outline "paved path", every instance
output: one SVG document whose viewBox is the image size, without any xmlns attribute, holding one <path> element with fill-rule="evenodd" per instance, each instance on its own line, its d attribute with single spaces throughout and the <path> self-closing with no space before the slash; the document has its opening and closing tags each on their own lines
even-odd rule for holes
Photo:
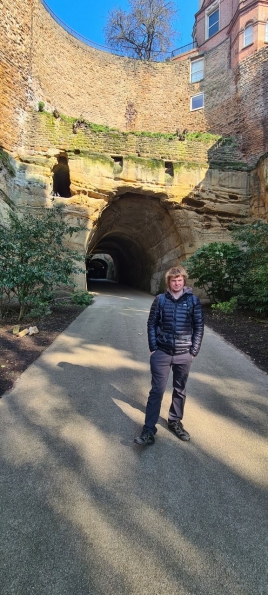
<svg viewBox="0 0 268 595">
<path fill-rule="evenodd" d="M 116 286 L 104 287 L 95 300 L 17 381 L 15 388 L 0 400 L 1 432 L 1 516 L 0 589 L 2 595 L 268 595 L 267 563 L 268 509 L 267 481 L 268 471 L 268 378 L 244 356 L 207 328 L 200 354 L 192 366 L 184 422 L 191 435 L 191 443 L 183 443 L 167 430 L 165 421 L 169 405 L 170 385 L 163 402 L 156 444 L 143 449 L 132 443 L 143 422 L 145 406 L 150 382 L 146 333 L 146 322 L 152 296 L 136 291 L 120 291 Z"/>
</svg>

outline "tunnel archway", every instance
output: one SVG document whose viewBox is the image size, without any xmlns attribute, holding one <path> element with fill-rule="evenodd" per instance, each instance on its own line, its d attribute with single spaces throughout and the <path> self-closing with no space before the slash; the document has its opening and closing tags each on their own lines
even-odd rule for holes
<svg viewBox="0 0 268 595">
<path fill-rule="evenodd" d="M 148 292 L 155 293 L 160 290 L 166 270 L 170 267 L 175 265 L 186 256 L 183 243 L 172 217 L 172 209 L 169 209 L 161 203 L 161 197 L 141 195 L 129 192 L 119 197 L 105 208 L 89 238 L 87 253 L 95 255 L 103 253 L 109 254 L 112 258 L 116 269 L 119 283 L 129 285 Z"/>
<path fill-rule="evenodd" d="M 91 259 L 87 267 L 87 273 L 89 278 L 96 279 L 106 279 L 107 275 L 108 264 L 104 259 L 95 257 Z"/>
</svg>

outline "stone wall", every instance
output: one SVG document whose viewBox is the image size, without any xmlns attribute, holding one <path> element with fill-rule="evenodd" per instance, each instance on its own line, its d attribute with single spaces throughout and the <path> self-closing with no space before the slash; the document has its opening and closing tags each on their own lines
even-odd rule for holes
<svg viewBox="0 0 268 595">
<path fill-rule="evenodd" d="M 53 204 L 61 204 L 69 222 L 81 226 L 81 231 L 74 239 L 72 245 L 82 253 L 109 253 L 116 262 L 120 281 L 154 293 L 160 289 L 164 270 L 186 258 L 206 242 L 228 241 L 230 222 L 247 220 L 250 202 L 249 189 L 250 173 L 244 163 L 235 171 L 229 169 L 228 162 L 219 168 L 208 162 L 208 153 L 213 150 L 213 145 L 208 147 L 199 140 L 191 140 L 188 149 L 188 156 L 196 161 L 183 160 L 168 162 L 160 157 L 125 155 L 118 161 L 106 153 L 92 153 L 88 150 L 69 149 L 68 153 L 71 178 L 71 198 L 55 198 L 51 195 L 52 185 L 52 168 L 55 162 L 55 149 L 49 147 L 45 152 L 44 147 L 24 152 L 21 148 L 11 162 L 13 175 L 8 174 L 8 161 L 4 159 L 0 181 L 5 186 L 11 207 L 23 213 L 29 211 L 38 213 L 43 208 L 51 208 Z M 85 274 L 76 279 L 80 287 L 85 287 Z M 37 114 L 37 120 L 44 124 L 47 114 Z M 223 159 L 225 149 L 219 145 L 214 151 L 221 151 Z M 227 145 L 226 156 L 230 159 L 231 147 Z M 176 141 L 179 149 L 180 145 L 187 146 L 187 142 Z M 107 141 L 109 133 L 104 133 Z M 84 143 L 90 140 L 85 136 Z M 200 153 L 198 162 L 198 146 Z"/>
<path fill-rule="evenodd" d="M 60 149 L 78 153 L 84 151 L 88 151 L 113 155 L 132 155 L 169 160 L 201 163 L 214 162 L 225 164 L 229 163 L 233 164 L 238 161 L 242 162 L 242 155 L 235 138 L 223 139 L 217 135 L 202 134 L 198 135 L 188 134 L 183 141 L 175 134 L 164 134 L 160 133 L 150 134 L 130 132 L 123 132 L 84 122 L 76 130 L 74 135 L 73 126 L 75 119 L 62 117 L 56 118 L 51 114 L 42 112 L 32 111 L 28 113 L 28 118 L 23 137 L 23 152 L 36 153 L 56 152 Z"/>
<path fill-rule="evenodd" d="M 262 49 L 255 53 L 240 64 L 237 69 L 237 101 L 240 106 L 240 117 L 239 128 L 236 128 L 235 133 L 240 134 L 242 138 L 241 147 L 244 154 L 249 164 L 255 165 L 258 158 L 268 151 L 268 47 Z"/>
<path fill-rule="evenodd" d="M 31 121 L 33 108 L 37 109 L 39 101 L 44 101 L 46 110 L 52 112 L 56 108 L 60 114 L 75 118 L 82 116 L 88 121 L 125 131 L 143 131 L 173 133 L 177 130 L 208 131 L 216 134 L 236 136 L 242 153 L 242 158 L 252 165 L 268 150 L 267 120 L 268 84 L 267 67 L 267 47 L 247 58 L 235 69 L 231 68 L 229 39 L 205 54 L 205 80 L 190 84 L 190 54 L 179 60 L 161 63 L 148 63 L 121 57 L 95 49 L 79 41 L 63 29 L 52 17 L 39 0 L 25 0 L 22 7 L 20 0 L 13 0 L 11 4 L 4 0 L 2 4 L 0 29 L 1 33 L 0 62 L 1 75 L 0 98 L 1 103 L 0 126 L 0 143 L 9 150 L 27 145 L 35 120 Z M 204 90 L 205 106 L 203 110 L 190 111 L 190 97 Z M 173 158 L 167 152 L 164 158 Z"/>
<path fill-rule="evenodd" d="M 38 211 L 57 202 L 63 203 L 66 218 L 81 225 L 81 232 L 75 239 L 75 245 L 82 252 L 108 253 L 116 258 L 124 281 L 154 293 L 159 289 L 164 269 L 184 259 L 205 243 L 229 240 L 230 223 L 247 219 L 249 215 L 267 217 L 267 166 L 265 154 L 268 150 L 268 75 L 267 47 L 247 58 L 235 69 L 231 69 L 229 39 L 205 54 L 205 80 L 190 84 L 190 55 L 176 62 L 156 63 L 143 63 L 96 50 L 75 39 L 56 23 L 39 0 L 11 1 L 3 0 L 1 16 L 0 81 L 0 143 L 10 156 L 11 171 L 5 156 L 0 164 L 0 212 L 6 218 L 9 209 Z M 65 150 L 69 158 L 72 198 L 55 199 L 51 196 L 53 163 L 58 150 Z M 204 90 L 205 110 L 190 111 L 190 96 Z M 189 130 L 214 133 L 195 138 L 189 134 L 181 141 L 176 131 Z M 40 100 L 45 102 L 45 113 L 37 111 Z M 74 129 L 73 125 L 78 118 L 81 124 Z M 56 108 L 60 118 L 52 115 Z"/>
<path fill-rule="evenodd" d="M 268 47 L 263 48 L 244 60 L 233 70 L 230 66 L 230 44 L 227 40 L 205 55 L 205 75 L 203 85 L 205 97 L 205 115 L 207 123 L 207 127 L 210 132 L 233 135 L 237 138 L 242 157 L 250 166 L 254 166 L 262 155 L 268 151 Z"/>
<path fill-rule="evenodd" d="M 265 154 L 259 161 L 256 168 L 251 171 L 250 180 L 250 184 L 251 206 L 250 214 L 256 219 L 265 219 L 268 223 L 268 154 Z"/>
<path fill-rule="evenodd" d="M 33 18 L 33 56 L 32 71 L 35 101 L 44 100 L 48 110 L 54 108 L 67 115 L 77 117 L 82 114 L 87 120 L 123 130 L 143 130 L 167 132 L 175 132 L 177 128 L 193 130 L 206 130 L 206 124 L 203 111 L 190 112 L 190 95 L 192 91 L 199 88 L 198 84 L 193 87 L 190 83 L 190 63 L 189 58 L 179 65 L 173 62 L 155 63 L 142 62 L 118 56 L 92 48 L 79 41 L 60 27 L 38 0 L 35 0 L 35 8 Z"/>
<path fill-rule="evenodd" d="M 0 112 L 0 145 L 6 149 L 12 151 L 14 147 L 21 144 L 21 135 L 24 128 L 27 107 L 31 98 L 30 87 L 31 53 L 31 41 L 32 37 L 31 26 L 31 3 L 27 0 L 21 3 L 17 1 L 1 0 L 0 36 L 0 103 L 1 107 Z"/>
</svg>

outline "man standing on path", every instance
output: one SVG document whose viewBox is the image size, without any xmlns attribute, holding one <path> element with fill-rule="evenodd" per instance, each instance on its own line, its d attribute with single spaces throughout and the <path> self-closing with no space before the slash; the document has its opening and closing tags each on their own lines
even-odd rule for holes
<svg viewBox="0 0 268 595">
<path fill-rule="evenodd" d="M 145 423 L 141 435 L 134 439 L 135 443 L 141 445 L 150 445 L 155 442 L 156 426 L 159 417 L 162 400 L 171 367 L 173 372 L 173 386 L 172 401 L 169 412 L 168 421 L 168 428 L 176 434 L 178 438 L 184 441 L 190 441 L 190 434 L 183 428 L 182 421 L 186 396 L 186 384 L 193 358 L 198 354 L 202 341 L 204 329 L 203 314 L 201 304 L 198 298 L 192 294 L 192 289 L 186 286 L 187 280 L 187 273 L 181 265 L 168 270 L 165 277 L 167 288 L 166 292 L 157 296 L 152 304 L 148 320 L 148 338 L 151 355 L 150 360 L 152 380 L 152 387 L 150 391 L 146 408 Z"/>
</svg>

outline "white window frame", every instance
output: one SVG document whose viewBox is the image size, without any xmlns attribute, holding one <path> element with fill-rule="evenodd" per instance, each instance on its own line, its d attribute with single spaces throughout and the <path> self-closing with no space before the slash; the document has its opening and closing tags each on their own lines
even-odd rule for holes
<svg viewBox="0 0 268 595">
<path fill-rule="evenodd" d="M 205 36 L 206 40 L 209 39 L 218 33 L 220 29 L 220 5 L 219 1 L 218 1 L 213 4 L 206 10 L 205 17 Z M 218 28 L 216 32 L 210 35 L 209 34 L 209 20 L 210 18 L 217 10 L 219 14 L 218 24 Z"/>
<path fill-rule="evenodd" d="M 266 22 L 265 31 L 265 42 L 268 43 L 268 22 Z"/>
<path fill-rule="evenodd" d="M 204 93 L 202 92 L 190 97 L 190 111 L 196 111 L 204 108 Z M 202 97 L 203 101 L 202 100 L 202 105 L 197 107 L 193 107 L 193 100 L 198 97 Z"/>
<path fill-rule="evenodd" d="M 244 48 L 248 46 L 253 44 L 254 32 L 253 27 L 253 23 L 251 22 L 246 25 L 244 31 L 244 44 L 243 46 Z"/>
<path fill-rule="evenodd" d="M 191 60 L 190 71 L 190 82 L 193 83 L 201 81 L 204 77 L 204 58 L 202 57 L 197 59 Z M 197 65 L 198 71 L 197 69 L 194 73 L 193 69 L 193 65 Z"/>
</svg>

